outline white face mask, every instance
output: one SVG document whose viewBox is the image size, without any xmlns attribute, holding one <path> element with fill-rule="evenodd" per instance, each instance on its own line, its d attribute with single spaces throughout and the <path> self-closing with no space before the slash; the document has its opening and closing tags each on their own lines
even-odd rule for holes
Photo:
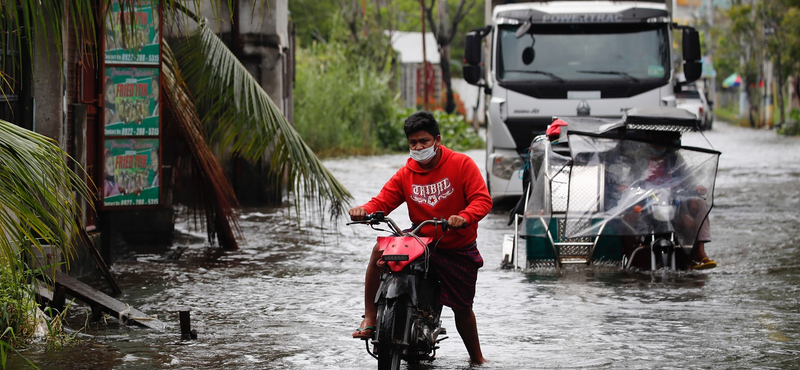
<svg viewBox="0 0 800 370">
<path fill-rule="evenodd" d="M 410 150 L 410 157 L 416 161 L 422 164 L 426 164 L 432 160 L 436 154 L 435 145 L 431 145 L 433 146 L 424 149 L 418 150 Z"/>
</svg>

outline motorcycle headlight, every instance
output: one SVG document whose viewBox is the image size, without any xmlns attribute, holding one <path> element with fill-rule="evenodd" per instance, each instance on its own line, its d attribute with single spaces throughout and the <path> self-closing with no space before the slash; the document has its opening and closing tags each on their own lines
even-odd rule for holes
<svg viewBox="0 0 800 370">
<path fill-rule="evenodd" d="M 524 161 L 521 157 L 517 155 L 518 156 L 499 156 L 495 157 L 492 168 L 492 174 L 498 177 L 505 179 L 510 179 L 513 174 L 524 167 Z"/>
</svg>

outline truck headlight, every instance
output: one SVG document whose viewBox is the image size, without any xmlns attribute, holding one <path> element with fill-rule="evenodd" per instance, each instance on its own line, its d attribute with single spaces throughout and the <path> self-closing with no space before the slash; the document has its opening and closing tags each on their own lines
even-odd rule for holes
<svg viewBox="0 0 800 370">
<path fill-rule="evenodd" d="M 517 156 L 498 156 L 494 158 L 492 169 L 492 174 L 498 177 L 505 179 L 510 179 L 513 174 L 524 167 L 525 162 L 520 156 L 516 155 Z"/>
</svg>

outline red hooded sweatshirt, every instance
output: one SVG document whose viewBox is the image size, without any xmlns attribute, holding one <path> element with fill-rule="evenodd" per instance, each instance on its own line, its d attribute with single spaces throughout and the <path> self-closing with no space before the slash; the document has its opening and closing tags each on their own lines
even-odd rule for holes
<svg viewBox="0 0 800 370">
<path fill-rule="evenodd" d="M 465 154 L 455 152 L 441 145 L 442 156 L 436 167 L 429 171 L 422 169 L 418 162 L 409 158 L 405 166 L 399 169 L 384 186 L 378 195 L 362 206 L 369 213 L 384 211 L 387 215 L 403 203 L 407 203 L 410 219 L 415 225 L 432 218 L 446 219 L 453 215 L 458 215 L 466 219 L 467 226 L 461 229 L 449 229 L 437 247 L 445 249 L 457 249 L 468 245 L 476 240 L 478 222 L 488 214 L 492 206 L 492 201 L 479 170 L 474 161 Z M 429 225 L 420 230 L 422 236 L 441 236 L 441 231 L 436 235 L 433 226 Z"/>
</svg>

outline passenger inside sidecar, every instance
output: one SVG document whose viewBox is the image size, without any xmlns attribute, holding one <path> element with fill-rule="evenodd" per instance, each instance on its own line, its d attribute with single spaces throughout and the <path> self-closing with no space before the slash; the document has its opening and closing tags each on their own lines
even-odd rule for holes
<svg viewBox="0 0 800 370">
<path fill-rule="evenodd" d="M 622 146 L 629 151 L 620 153 L 621 163 L 629 164 L 628 168 L 619 173 L 613 162 L 606 168 L 610 178 L 619 178 L 616 191 L 628 201 L 622 204 L 627 207 L 634 202 L 632 209 L 625 209 L 622 219 L 626 226 L 635 230 L 635 236 L 622 237 L 624 251 L 633 251 L 642 239 L 640 235 L 673 233 L 679 242 L 692 246 L 690 254 L 693 269 L 706 269 L 715 267 L 716 263 L 708 258 L 704 249 L 705 243 L 711 241 L 710 228 L 708 217 L 709 206 L 706 202 L 707 188 L 696 177 L 680 149 L 680 133 L 646 130 L 639 135 L 643 136 L 644 142 L 635 142 Z"/>
<path fill-rule="evenodd" d="M 688 112 L 672 108 L 632 110 L 621 120 L 586 117 L 568 117 L 558 120 L 560 135 L 539 136 L 531 145 L 529 162 L 531 169 L 524 203 L 524 223 L 520 236 L 527 241 L 528 253 L 549 258 L 555 253 L 556 264 L 619 258 L 620 248 L 628 253 L 645 239 L 666 235 L 687 254 L 685 268 L 712 268 L 716 264 L 705 255 L 704 244 L 710 240 L 708 216 L 713 200 L 712 196 L 719 151 L 681 146 L 681 132 L 694 129 L 694 118 L 687 116 Z M 568 258 L 564 258 L 565 251 L 581 250 Z"/>
</svg>

